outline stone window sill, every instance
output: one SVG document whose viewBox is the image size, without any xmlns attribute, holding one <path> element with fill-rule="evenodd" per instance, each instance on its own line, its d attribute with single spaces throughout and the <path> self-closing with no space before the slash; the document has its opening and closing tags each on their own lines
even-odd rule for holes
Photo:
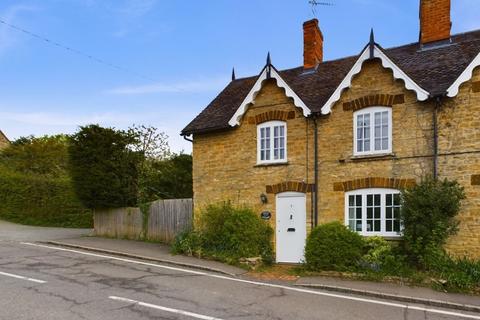
<svg viewBox="0 0 480 320">
<path fill-rule="evenodd" d="M 385 235 L 380 233 L 374 234 L 366 234 L 358 233 L 361 235 L 365 238 L 374 237 L 380 237 L 388 241 L 400 241 L 403 239 L 403 235 Z"/>
<path fill-rule="evenodd" d="M 289 162 L 278 162 L 276 163 L 262 163 L 254 165 L 254 167 L 266 167 L 281 166 L 285 166 L 289 164 Z"/>
<path fill-rule="evenodd" d="M 364 161 L 377 160 L 392 159 L 396 157 L 395 153 L 384 153 L 380 154 L 362 155 L 352 156 L 346 159 L 340 159 L 339 162 L 353 161 L 357 162 Z"/>
</svg>

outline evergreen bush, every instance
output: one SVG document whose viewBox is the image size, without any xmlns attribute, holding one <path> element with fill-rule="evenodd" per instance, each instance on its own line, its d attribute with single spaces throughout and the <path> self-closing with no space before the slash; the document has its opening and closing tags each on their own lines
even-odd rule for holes
<svg viewBox="0 0 480 320">
<path fill-rule="evenodd" d="M 356 268 L 363 254 L 364 246 L 364 242 L 361 236 L 355 232 L 349 229 L 339 222 L 331 222 L 319 226 L 313 229 L 307 239 L 305 250 L 306 268 L 313 271 L 328 270 L 344 271 Z"/>
<path fill-rule="evenodd" d="M 97 125 L 90 125 L 81 128 L 71 139 L 69 150 L 69 168 L 76 194 L 85 207 L 95 209 L 126 207 L 137 205 L 138 187 L 138 165 L 142 159 L 143 154 L 132 150 L 132 146 L 136 142 L 135 137 L 123 131 L 110 128 L 104 128 Z"/>
<path fill-rule="evenodd" d="M 441 181 L 426 177 L 420 184 L 403 192 L 402 197 L 401 219 L 403 223 L 403 242 L 405 254 L 407 255 L 412 263 L 419 267 L 426 268 L 431 264 L 428 260 L 433 259 L 438 255 L 443 255 L 443 246 L 446 242 L 448 237 L 456 233 L 458 229 L 458 222 L 455 218 L 459 212 L 461 203 L 465 196 L 463 188 L 455 181 L 451 181 L 445 180 Z"/>
</svg>

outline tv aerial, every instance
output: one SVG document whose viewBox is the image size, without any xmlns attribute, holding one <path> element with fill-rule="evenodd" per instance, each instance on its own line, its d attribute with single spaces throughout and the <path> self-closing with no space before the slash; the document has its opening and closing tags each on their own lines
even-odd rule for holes
<svg viewBox="0 0 480 320">
<path fill-rule="evenodd" d="M 313 16 L 316 17 L 317 15 L 317 13 L 316 8 L 319 6 L 333 6 L 334 4 L 330 2 L 320 1 L 314 0 L 310 0 L 307 2 L 311 5 L 312 11 Z"/>
</svg>

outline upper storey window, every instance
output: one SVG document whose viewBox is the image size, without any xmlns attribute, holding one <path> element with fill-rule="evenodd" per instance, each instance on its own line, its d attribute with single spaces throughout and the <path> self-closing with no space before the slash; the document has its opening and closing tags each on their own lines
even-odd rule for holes
<svg viewBox="0 0 480 320">
<path fill-rule="evenodd" d="M 287 127 L 286 122 L 280 121 L 270 121 L 257 125 L 257 162 L 260 164 L 283 163 L 287 161 Z"/>
<path fill-rule="evenodd" d="M 383 107 L 371 107 L 354 112 L 354 155 L 363 155 L 387 153 L 392 153 L 392 119 L 391 108 Z"/>
</svg>

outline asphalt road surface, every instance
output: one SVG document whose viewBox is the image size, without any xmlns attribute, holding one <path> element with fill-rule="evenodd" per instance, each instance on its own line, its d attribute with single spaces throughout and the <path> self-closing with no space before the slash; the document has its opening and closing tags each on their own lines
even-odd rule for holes
<svg viewBox="0 0 480 320">
<path fill-rule="evenodd" d="M 23 319 L 47 320 L 84 319 L 120 320 L 127 319 L 307 319 L 480 319 L 478 314 L 419 305 L 410 305 L 392 301 L 292 287 L 280 284 L 264 283 L 228 277 L 223 275 L 119 257 L 61 248 L 20 240 L 6 240 L 1 237 L 0 244 L 0 319 L 10 320 Z"/>
</svg>

